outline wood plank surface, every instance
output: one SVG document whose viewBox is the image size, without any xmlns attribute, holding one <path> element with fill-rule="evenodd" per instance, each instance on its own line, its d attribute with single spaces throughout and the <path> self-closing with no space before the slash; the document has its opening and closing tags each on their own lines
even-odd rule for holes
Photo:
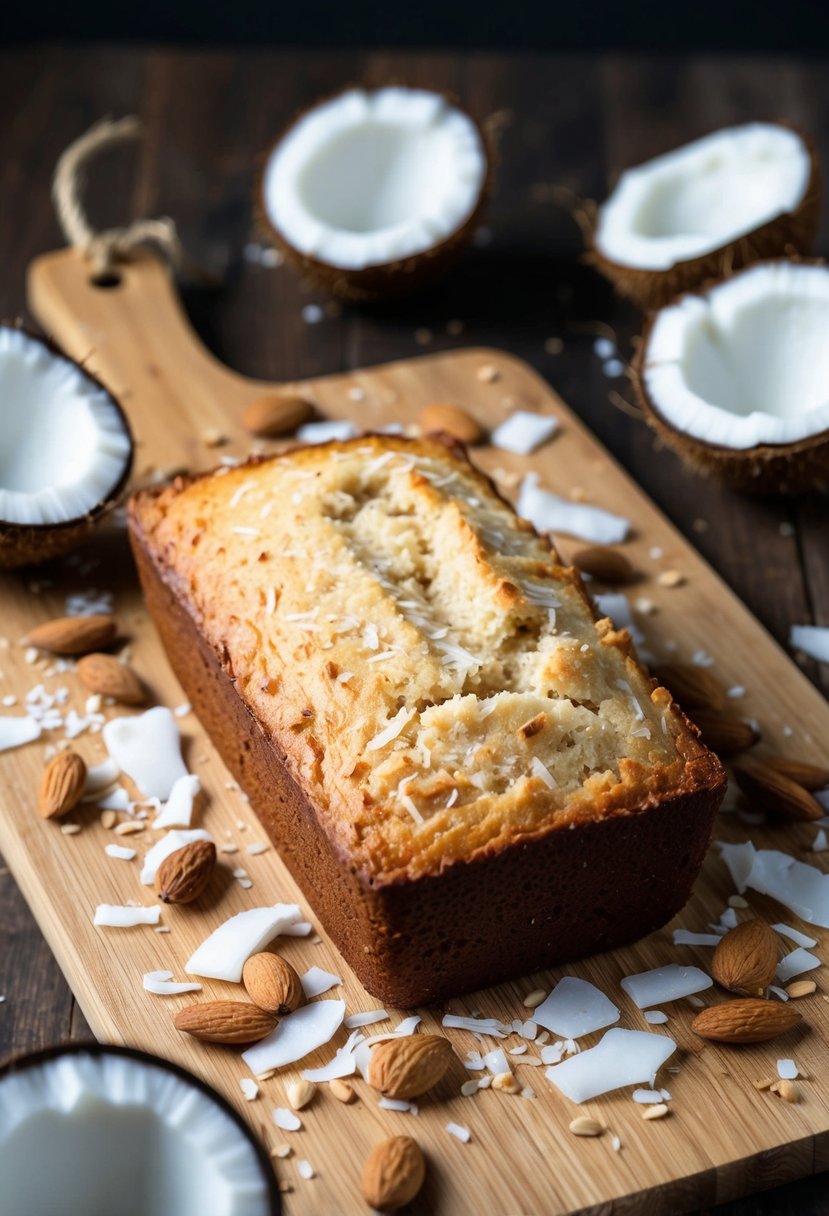
<svg viewBox="0 0 829 1216">
<path fill-rule="evenodd" d="M 604 56 L 234 53 L 78 47 L 18 49 L 0 54 L 1 194 L 6 221 L 0 233 L 4 264 L 0 309 L 7 317 L 22 312 L 24 267 L 34 254 L 60 244 L 47 193 L 54 161 L 67 142 L 103 113 L 140 112 L 148 137 L 134 167 L 121 158 L 96 169 L 88 191 L 95 219 L 109 224 L 138 213 L 172 212 L 194 252 L 224 273 L 221 292 L 190 292 L 186 301 L 192 319 L 210 346 L 235 366 L 258 377 L 285 380 L 418 353 L 415 330 L 432 330 L 426 350 L 445 350 L 469 343 L 498 345 L 520 354 L 547 377 L 782 643 L 792 621 L 829 623 L 829 549 L 825 500 L 748 500 L 688 474 L 670 453 L 657 451 L 649 431 L 608 402 L 609 387 L 626 394 L 624 382 L 607 381 L 592 349 L 596 321 L 612 324 L 624 355 L 640 320 L 579 262 L 580 234 L 564 209 L 551 197 L 550 185 L 563 183 L 583 195 L 600 196 L 618 168 L 717 125 L 769 114 L 787 115 L 810 130 L 825 158 L 829 150 L 826 63 L 818 59 L 692 59 Z M 453 275 L 427 295 L 388 311 L 346 312 L 313 327 L 302 321 L 301 306 L 310 299 L 291 274 L 241 256 L 250 235 L 248 193 L 256 155 L 294 109 L 341 82 L 386 73 L 414 81 L 453 86 L 482 114 L 497 112 L 503 117 L 498 183 L 488 221 L 490 242 L 473 250 Z M 21 1048 L 88 1032 L 8 873 L 0 871 L 0 991 L 8 996 L 0 1014 L 0 1048 Z M 829 1209 L 820 1182 L 792 1185 L 755 1201 L 730 1204 L 729 1213 L 826 1213 Z M 779 1156 L 794 1174 L 789 1151 L 769 1155 L 752 1183 L 769 1186 L 778 1178 Z M 740 1193 L 740 1168 L 729 1188 L 694 1196 L 691 1206 Z M 827 689 L 827 673 L 808 663 L 806 673 Z M 560 354 L 544 349 L 549 336 L 563 339 Z M 826 1153 L 816 1155 L 813 1168 L 826 1168 Z M 818 248 L 826 249 L 826 225 Z"/>
<path fill-rule="evenodd" d="M 792 1036 L 789 1046 L 810 1078 L 796 1108 L 756 1091 L 751 1081 L 774 1069 L 775 1047 L 735 1052 L 701 1045 L 689 1029 L 693 1009 L 673 1006 L 668 1028 L 679 1044 L 678 1073 L 661 1077 L 674 1094 L 670 1120 L 646 1124 L 626 1093 L 613 1094 L 581 1109 L 601 1116 L 623 1144 L 613 1152 L 609 1135 L 596 1142 L 570 1138 L 566 1126 L 577 1111 L 535 1070 L 516 1057 L 516 1072 L 537 1095 L 530 1100 L 489 1091 L 471 1100 L 460 1097 L 461 1067 L 421 1107 L 415 1130 L 434 1164 L 419 1210 L 469 1216 L 492 1202 L 505 1213 L 566 1212 L 627 1200 L 643 1211 L 691 1207 L 751 1190 L 760 1176 L 795 1177 L 813 1170 L 815 1154 L 829 1147 L 829 1097 L 820 1072 L 829 1034 L 827 1005 L 816 998 L 806 1004 L 808 1030 Z M 516 475 L 534 468 L 547 486 L 567 497 L 586 497 L 632 520 L 633 537 L 624 548 L 641 576 L 635 592 L 652 600 L 657 610 L 642 623 L 657 660 L 710 651 L 720 680 L 750 690 L 739 710 L 761 722 L 766 747 L 788 752 L 788 731 L 798 740 L 797 755 L 816 761 L 829 726 L 829 706 L 737 599 L 595 441 L 581 422 L 529 367 L 501 351 L 474 348 L 295 384 L 328 417 L 351 417 L 367 430 L 391 421 L 413 423 L 424 405 L 442 399 L 465 405 L 490 429 L 517 404 L 558 417 L 562 433 L 531 458 L 483 448 L 475 455 L 484 468 Z M 90 920 L 97 902 L 146 901 L 134 864 L 114 861 L 102 849 L 108 838 L 93 807 L 76 815 L 83 832 L 68 837 L 33 814 L 42 743 L 0 757 L 7 796 L 0 841 L 22 890 L 97 1036 L 160 1051 L 210 1078 L 255 1121 L 271 1145 L 283 1137 L 269 1123 L 269 1107 L 282 1104 L 292 1068 L 263 1085 L 263 1097 L 249 1106 L 237 1090 L 244 1069 L 235 1052 L 205 1048 L 176 1034 L 170 1016 L 187 998 L 155 1001 L 139 986 L 142 972 L 168 966 L 179 976 L 190 953 L 218 922 L 242 908 L 283 899 L 308 904 L 273 851 L 249 858 L 244 845 L 264 835 L 191 714 L 182 719 L 186 756 L 208 794 L 202 821 L 218 840 L 233 838 L 241 847 L 225 867 L 222 890 L 204 906 L 164 910 L 170 934 L 96 930 Z M 217 454 L 203 436 L 217 429 L 229 437 L 222 454 L 238 455 L 249 446 L 238 424 L 240 411 L 266 387 L 225 369 L 192 340 L 163 267 L 150 255 L 123 267 L 119 287 L 96 288 L 79 256 L 66 251 L 40 258 L 29 273 L 29 303 L 43 326 L 120 393 L 138 438 L 138 483 L 182 465 L 196 469 L 214 464 Z M 298 1181 L 294 1159 L 279 1165 L 280 1175 L 296 1187 L 289 1200 L 290 1212 L 359 1211 L 358 1164 L 382 1133 L 409 1130 L 414 1117 L 378 1110 L 372 1092 L 360 1085 L 360 1104 L 349 1111 L 322 1092 L 307 1113 L 294 1149 L 319 1171 L 312 1184 Z M 697 949 L 674 949 L 665 930 L 629 948 L 452 1001 L 445 1008 L 457 1013 L 476 1009 L 509 1022 L 523 1014 L 521 995 L 568 972 L 590 978 L 622 1005 L 624 1026 L 647 1025 L 618 988 L 621 976 L 669 961 L 699 961 Z M 36 596 L 20 577 L 4 580 L 3 633 L 12 641 L 5 658 L 7 680 L 21 702 L 34 680 L 69 687 L 71 704 L 85 697 L 71 673 L 44 674 L 15 643 L 34 622 L 59 612 L 84 567 L 64 560 Z M 175 707 L 181 699 L 128 568 L 113 568 L 103 539 L 88 550 L 106 561 L 106 577 L 138 671 L 161 702 Z M 731 888 L 721 861 L 713 853 L 679 924 L 698 929 L 720 914 Z M 376 1007 L 322 935 L 321 943 L 290 942 L 284 951 L 301 970 L 315 963 L 345 974 L 344 995 L 350 1012 Z M 779 827 L 753 837 L 800 851 L 808 847 L 813 829 Z M 469 1125 L 474 1139 L 463 1148 L 444 1132 L 447 1119 Z M 102 759 L 101 739 L 83 738 L 76 744 L 90 763 Z M 233 883 L 228 870 L 241 861 L 255 884 L 246 892 Z M 681 587 L 662 587 L 657 575 L 668 568 L 682 573 Z M 720 832 L 742 839 L 746 829 L 729 816 Z M 206 997 L 232 995 L 232 986 L 207 982 Z M 452 1036 L 461 1052 L 476 1046 L 473 1036 L 461 1031 Z M 427 1027 L 438 1021 L 444 1009 L 421 1010 Z M 497 378 L 483 381 L 477 373 L 485 364 L 496 368 Z"/>
</svg>

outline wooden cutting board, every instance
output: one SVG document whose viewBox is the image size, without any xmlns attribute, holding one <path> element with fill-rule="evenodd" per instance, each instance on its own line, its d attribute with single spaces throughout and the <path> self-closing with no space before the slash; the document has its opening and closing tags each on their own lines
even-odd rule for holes
<svg viewBox="0 0 829 1216">
<path fill-rule="evenodd" d="M 415 1135 L 429 1156 L 428 1183 L 412 1211 L 448 1215 L 552 1216 L 565 1211 L 678 1212 L 712 1204 L 829 1166 L 829 1092 L 826 1081 L 829 1006 L 819 993 L 799 1003 L 807 1027 L 776 1044 L 745 1049 L 703 1046 L 688 1029 L 694 1010 L 684 1001 L 668 1007 L 667 1030 L 680 1046 L 661 1082 L 673 1093 L 669 1118 L 645 1123 L 627 1091 L 575 1108 L 534 1068 L 515 1057 L 516 1073 L 535 1099 L 484 1090 L 472 1098 L 460 1097 L 461 1067 L 421 1104 L 419 1116 L 384 1111 L 361 1081 L 358 1103 L 345 1107 L 324 1090 L 302 1115 L 304 1130 L 292 1135 L 277 1130 L 270 1117 L 295 1069 L 264 1083 L 257 1101 L 244 1102 L 237 1082 L 247 1073 L 235 1051 L 202 1046 L 175 1033 L 171 1016 L 188 998 L 157 998 L 142 991 L 143 972 L 169 967 L 178 979 L 193 948 L 223 919 L 244 908 L 283 900 L 308 905 L 273 850 L 251 857 L 245 847 L 265 836 L 192 714 L 180 719 L 187 761 L 208 792 L 202 820 L 218 841 L 235 840 L 240 852 L 223 858 L 228 877 L 212 901 L 192 908 L 164 908 L 162 920 L 172 931 L 95 929 L 91 917 L 97 902 L 150 901 L 138 880 L 138 860 L 126 864 L 103 853 L 109 839 L 92 807 L 76 814 L 83 831 L 70 836 L 35 815 L 35 791 L 47 740 L 1 755 L 0 845 L 94 1032 L 103 1040 L 129 1043 L 164 1054 L 207 1078 L 240 1107 L 271 1145 L 289 1140 L 295 1154 L 274 1164 L 287 1184 L 286 1209 L 292 1214 L 362 1213 L 357 1182 L 362 1161 L 379 1138 L 399 1132 Z M 528 366 L 497 350 L 465 350 L 286 386 L 313 400 L 326 417 L 349 417 L 368 429 L 396 420 L 410 424 L 427 402 L 458 402 L 491 426 L 517 404 L 558 417 L 561 433 L 531 458 L 480 448 L 474 458 L 501 478 L 534 468 L 548 487 L 630 517 L 635 533 L 624 549 L 642 575 L 629 597 L 651 599 L 655 610 L 639 620 L 659 658 L 709 653 L 721 682 L 749 690 L 734 708 L 760 722 L 769 748 L 808 760 L 826 760 L 829 707 L 786 655 L 552 391 Z M 66 250 L 42 258 L 31 267 L 28 298 L 43 327 L 105 380 L 125 404 L 137 436 L 136 483 L 180 467 L 205 468 L 251 447 L 238 422 L 242 409 L 269 386 L 242 378 L 222 366 L 195 341 L 163 267 L 148 255 L 125 267 L 118 287 L 95 287 L 78 256 Z M 5 576 L 0 585 L 0 631 L 11 643 L 0 657 L 4 692 L 23 698 L 35 683 L 69 688 L 69 704 L 82 709 L 86 698 L 72 672 L 46 676 L 16 643 L 36 623 L 63 612 L 67 593 L 111 590 L 135 665 L 159 702 L 177 707 L 184 700 L 144 611 L 121 529 L 102 530 L 77 561 L 63 560 L 48 571 Z M 673 946 L 667 929 L 629 948 L 565 968 L 596 983 L 623 1009 L 621 1026 L 647 1027 L 618 986 L 623 975 L 673 961 L 707 965 L 710 950 Z M 507 1021 L 527 1015 L 520 999 L 537 986 L 548 988 L 564 972 L 557 969 L 452 1001 L 452 1012 L 480 1011 Z M 801 824 L 751 828 L 729 814 L 719 819 L 717 836 L 779 847 L 822 867 L 826 856 L 807 852 L 815 831 Z M 733 888 L 714 849 L 691 902 L 675 923 L 699 931 L 718 918 Z M 301 971 L 315 964 L 343 974 L 348 1011 L 376 1008 L 322 934 L 321 941 L 284 940 L 284 952 Z M 754 1089 L 752 1081 L 774 1074 L 777 1056 L 793 1056 L 806 1074 L 796 1106 Z M 611 1130 L 598 1139 L 575 1138 L 567 1129 L 572 1117 L 597 1114 Z M 104 758 L 101 738 L 85 733 L 74 745 L 90 763 Z M 772 902 L 751 895 L 751 908 L 776 920 L 797 921 Z M 234 986 L 206 980 L 204 998 L 238 995 Z M 464 1145 L 444 1131 L 449 1120 L 469 1126 L 472 1141 Z M 460 1054 L 481 1045 L 467 1032 L 451 1031 Z M 229 873 L 235 865 L 248 869 L 254 887 L 244 891 Z M 668 569 L 680 572 L 682 585 L 666 588 L 655 577 Z M 303 1182 L 296 1170 L 299 1158 L 310 1161 L 318 1176 Z M 438 1025 L 443 1010 L 422 1010 L 426 1030 Z M 143 852 L 154 833 L 129 838 Z M 497 379 L 478 377 L 485 363 L 497 368 Z M 317 1065 L 334 1054 L 330 1046 L 311 1057 Z M 229 441 L 219 449 L 207 445 L 218 432 Z M 577 544 L 563 538 L 565 555 Z"/>
</svg>

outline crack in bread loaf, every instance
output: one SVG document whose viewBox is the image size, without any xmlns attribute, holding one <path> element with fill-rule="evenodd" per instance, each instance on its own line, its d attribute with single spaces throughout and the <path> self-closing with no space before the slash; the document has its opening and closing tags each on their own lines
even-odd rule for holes
<svg viewBox="0 0 829 1216">
<path fill-rule="evenodd" d="M 131 509 L 134 534 L 190 614 L 345 859 L 373 886 L 415 879 L 563 828 L 658 807 L 661 800 L 722 783 L 722 773 L 664 689 L 655 686 L 637 663 L 627 634 L 596 618 L 580 579 L 466 460 L 438 441 L 372 436 L 298 450 L 136 496 Z"/>
</svg>

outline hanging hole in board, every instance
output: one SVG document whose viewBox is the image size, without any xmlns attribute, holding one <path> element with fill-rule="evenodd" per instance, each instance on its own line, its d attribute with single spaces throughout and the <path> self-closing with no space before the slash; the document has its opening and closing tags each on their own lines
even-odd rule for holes
<svg viewBox="0 0 829 1216">
<path fill-rule="evenodd" d="M 96 273 L 90 277 L 90 283 L 97 288 L 110 289 L 120 286 L 122 282 L 122 277 L 119 271 L 113 270 L 107 270 Z"/>
</svg>

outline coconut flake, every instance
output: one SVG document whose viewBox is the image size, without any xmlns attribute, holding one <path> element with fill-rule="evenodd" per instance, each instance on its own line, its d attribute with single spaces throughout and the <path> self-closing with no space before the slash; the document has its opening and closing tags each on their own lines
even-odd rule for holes
<svg viewBox="0 0 829 1216">
<path fill-rule="evenodd" d="M 821 828 L 817 831 L 811 845 L 811 851 L 816 852 L 823 852 L 829 850 L 829 841 L 825 829 Z"/>
<path fill-rule="evenodd" d="M 186 774 L 176 780 L 171 791 L 170 796 L 151 826 L 155 829 L 179 827 L 190 828 L 195 800 L 201 789 L 200 781 L 198 776 Z"/>
<path fill-rule="evenodd" d="M 359 433 L 357 427 L 351 422 L 347 420 L 327 420 L 307 423 L 297 428 L 295 435 L 296 439 L 304 443 L 313 445 L 335 441 L 344 441 L 356 437 Z"/>
<path fill-rule="evenodd" d="M 202 984 L 195 982 L 172 982 L 172 971 L 161 970 L 145 973 L 143 977 L 143 986 L 145 990 L 156 995 L 175 995 L 202 990 Z"/>
<path fill-rule="evenodd" d="M 502 1048 L 497 1048 L 485 1054 L 482 1060 L 484 1066 L 490 1074 L 494 1076 L 503 1074 L 511 1071 L 510 1065 Z"/>
<path fill-rule="evenodd" d="M 273 906 L 249 909 L 231 917 L 210 934 L 190 958 L 184 968 L 188 973 L 237 983 L 241 982 L 243 965 L 250 956 L 260 950 L 299 918 L 299 905 L 277 904 Z"/>
<path fill-rule="evenodd" d="M 252 1101 L 256 1099 L 260 1092 L 260 1088 L 256 1081 L 250 1078 L 244 1077 L 239 1079 L 239 1085 L 244 1098 L 248 1101 Z"/>
<path fill-rule="evenodd" d="M 788 925 L 782 923 L 778 923 L 771 926 L 774 931 L 794 942 L 796 945 L 808 948 L 814 947 L 817 943 L 816 939 L 802 933 Z"/>
<path fill-rule="evenodd" d="M 588 504 L 571 502 L 540 488 L 537 474 L 532 473 L 525 476 L 520 487 L 517 508 L 518 514 L 531 522 L 538 532 L 555 532 L 567 534 L 589 542 L 603 544 L 615 544 L 625 540 L 630 533 L 630 522 L 625 518 Z"/>
<path fill-rule="evenodd" d="M 668 1023 L 668 1016 L 664 1011 L 656 1010 L 649 1010 L 644 1012 L 644 1020 L 649 1024 L 655 1025 Z"/>
<path fill-rule="evenodd" d="M 799 947 L 784 957 L 779 963 L 777 969 L 777 978 L 784 985 L 797 976 L 820 966 L 820 960 L 813 954 L 804 948 Z"/>
<path fill-rule="evenodd" d="M 294 1132 L 302 1129 L 302 1123 L 298 1116 L 288 1108 L 276 1107 L 272 1113 L 273 1121 L 280 1129 Z"/>
<path fill-rule="evenodd" d="M 188 831 L 170 831 L 152 846 L 145 855 L 140 880 L 143 885 L 153 885 L 159 867 L 168 856 L 196 840 L 212 840 L 211 836 L 205 829 L 195 829 Z"/>
<path fill-rule="evenodd" d="M 520 455 L 527 455 L 533 452 L 559 430 L 558 420 L 553 417 L 523 410 L 517 410 L 512 414 L 492 432 L 490 439 L 492 446 Z"/>
<path fill-rule="evenodd" d="M 750 840 L 739 844 L 717 842 L 721 856 L 727 867 L 738 893 L 742 894 L 746 889 L 754 863 L 756 852 Z"/>
<path fill-rule="evenodd" d="M 96 798 L 97 805 L 102 810 L 127 811 L 130 807 L 130 798 L 128 792 L 124 786 L 117 785 L 104 795 Z"/>
<path fill-rule="evenodd" d="M 385 1009 L 374 1009 L 376 1010 L 355 1013 L 345 1018 L 345 1025 L 347 1029 L 352 1029 L 388 1020 L 390 1015 Z"/>
<path fill-rule="evenodd" d="M 320 995 L 343 982 L 341 977 L 326 971 L 317 966 L 313 966 L 299 978 L 306 998 L 310 999 Z"/>
<path fill-rule="evenodd" d="M 14 748 L 36 740 L 41 736 L 41 724 L 33 717 L 27 716 L 0 716 L 0 752 Z"/>
<path fill-rule="evenodd" d="M 451 1135 L 464 1143 L 468 1143 L 471 1138 L 471 1131 L 465 1126 L 454 1122 L 450 1122 L 445 1125 L 445 1130 Z"/>
<path fill-rule="evenodd" d="M 820 662 L 829 662 L 829 627 L 806 625 L 792 625 L 790 632 L 790 647 L 801 651 L 808 656 Z"/>
<path fill-rule="evenodd" d="M 708 989 L 713 983 L 712 978 L 696 967 L 683 967 L 676 964 L 671 964 L 626 977 L 621 980 L 621 987 L 641 1010 L 653 1005 L 667 1003 Z"/>
<path fill-rule="evenodd" d="M 311 1180 L 316 1176 L 314 1168 L 308 1160 L 304 1159 L 297 1159 L 297 1171 L 301 1178 L 307 1181 Z"/>
<path fill-rule="evenodd" d="M 711 946 L 716 947 L 721 939 L 718 934 L 709 934 L 698 932 L 689 931 L 684 929 L 675 929 L 673 932 L 673 945 Z"/>
<path fill-rule="evenodd" d="M 257 1074 L 296 1062 L 330 1041 L 342 1023 L 345 1013 L 345 1002 L 340 1000 L 326 1000 L 313 1002 L 284 1017 L 268 1036 L 243 1053 L 242 1058 L 253 1074 Z"/>
<path fill-rule="evenodd" d="M 546 1070 L 545 1074 L 563 1094 L 578 1104 L 621 1087 L 644 1083 L 654 1084 L 657 1072 L 676 1049 L 676 1043 L 665 1035 L 614 1028 L 606 1032 L 596 1046 Z"/>
<path fill-rule="evenodd" d="M 111 757 L 107 757 L 101 764 L 87 768 L 84 796 L 84 800 L 91 800 L 115 783 L 120 771 L 117 764 Z"/>
<path fill-rule="evenodd" d="M 355 1029 L 349 1037 L 345 1045 L 337 1050 L 332 1060 L 327 1064 L 317 1069 L 303 1070 L 302 1075 L 304 1079 L 314 1082 L 325 1082 L 342 1077 L 353 1075 L 357 1071 L 356 1056 L 356 1048 L 365 1041 L 365 1036 Z"/>
<path fill-rule="evenodd" d="M 775 850 L 755 850 L 752 867 L 745 884 L 758 892 L 772 896 L 805 921 L 825 928 L 829 926 L 829 877 L 814 867 L 798 861 L 786 854 Z"/>
<path fill-rule="evenodd" d="M 418 1114 L 418 1107 L 413 1103 L 408 1100 L 402 1099 L 394 1099 L 389 1097 L 381 1096 L 378 1101 L 378 1106 L 383 1109 L 404 1113 Z"/>
<path fill-rule="evenodd" d="M 511 1029 L 496 1019 L 477 1018 L 450 1014 L 446 1014 L 442 1019 L 442 1026 L 449 1028 L 457 1028 L 469 1030 L 474 1033 L 487 1035 L 498 1038 L 505 1038 Z"/>
<path fill-rule="evenodd" d="M 396 738 L 402 731 L 415 714 L 414 708 L 402 707 L 386 727 L 370 740 L 365 747 L 366 751 L 378 750 Z"/>
<path fill-rule="evenodd" d="M 534 1010 L 533 1019 L 538 1024 L 563 1037 L 575 1039 L 610 1025 L 619 1019 L 621 1011 L 596 987 L 587 981 L 568 976 L 561 979 L 545 1001 Z"/>
<path fill-rule="evenodd" d="M 146 796 L 167 800 L 176 782 L 187 774 L 180 752 L 180 737 L 174 716 L 167 707 L 157 706 L 137 716 L 115 718 L 105 724 L 102 733 L 104 742 L 111 757 Z"/>
<path fill-rule="evenodd" d="M 161 911 L 160 907 L 139 907 L 101 904 L 96 907 L 93 921 L 94 925 L 104 927 L 117 927 L 124 928 L 147 924 L 155 925 L 159 923 Z"/>
<path fill-rule="evenodd" d="M 105 845 L 105 853 L 113 858 L 126 861 L 130 861 L 135 858 L 137 850 L 122 846 L 113 843 Z"/>
<path fill-rule="evenodd" d="M 658 1103 L 664 1100 L 663 1094 L 662 1090 L 654 1089 L 637 1088 L 633 1092 L 631 1096 L 634 1102 L 645 1105 Z"/>
</svg>

